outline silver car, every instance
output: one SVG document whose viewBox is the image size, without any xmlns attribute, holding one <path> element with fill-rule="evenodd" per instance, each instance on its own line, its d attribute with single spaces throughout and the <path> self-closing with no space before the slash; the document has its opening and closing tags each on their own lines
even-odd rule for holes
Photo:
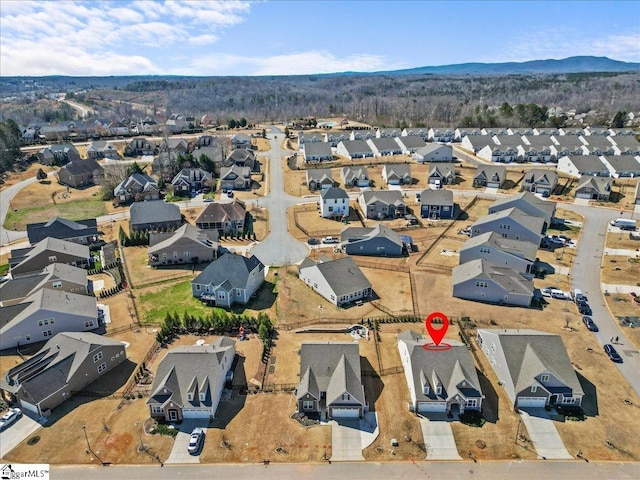
<svg viewBox="0 0 640 480">
<path fill-rule="evenodd" d="M 192 431 L 188 447 L 188 452 L 192 454 L 197 453 L 201 446 L 203 442 L 205 433 L 203 428 L 196 428 Z"/>
<path fill-rule="evenodd" d="M 7 428 L 12 424 L 22 415 L 22 411 L 18 408 L 10 408 L 0 419 L 0 431 L 1 431 Z"/>
</svg>

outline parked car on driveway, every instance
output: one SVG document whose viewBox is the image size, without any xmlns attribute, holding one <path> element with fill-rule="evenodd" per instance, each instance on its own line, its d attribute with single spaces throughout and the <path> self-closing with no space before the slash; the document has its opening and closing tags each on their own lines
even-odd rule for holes
<svg viewBox="0 0 640 480">
<path fill-rule="evenodd" d="M 592 315 L 592 311 L 589 305 L 585 302 L 586 303 L 579 304 L 578 307 L 579 312 L 581 315 L 590 316 Z"/>
<path fill-rule="evenodd" d="M 604 346 L 604 350 L 605 352 L 613 362 L 619 363 L 623 363 L 623 361 L 621 357 L 613 346 L 613 345 L 609 344 L 605 344 Z"/>
<path fill-rule="evenodd" d="M 335 244 L 339 243 L 339 242 L 338 238 L 329 236 L 323 238 L 322 241 L 323 244 Z"/>
<path fill-rule="evenodd" d="M 205 434 L 203 428 L 196 428 L 192 431 L 188 447 L 188 453 L 194 454 L 198 452 L 203 442 Z"/>
<path fill-rule="evenodd" d="M 583 316 L 583 321 L 589 331 L 596 332 L 600 331 L 599 330 L 597 326 L 590 316 Z"/>
<path fill-rule="evenodd" d="M 316 245 L 320 244 L 320 240 L 319 240 L 316 238 L 309 238 L 307 241 L 308 244 L 311 245 Z"/>
<path fill-rule="evenodd" d="M 0 431 L 1 431 L 7 428 L 11 425 L 22 415 L 22 411 L 18 408 L 10 408 L 0 419 Z"/>
</svg>

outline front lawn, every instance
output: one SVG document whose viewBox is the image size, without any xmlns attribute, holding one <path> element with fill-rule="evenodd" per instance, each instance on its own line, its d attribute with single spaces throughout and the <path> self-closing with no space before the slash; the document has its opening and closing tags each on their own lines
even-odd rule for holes
<svg viewBox="0 0 640 480">
<path fill-rule="evenodd" d="M 50 205 L 21 208 L 17 210 L 9 210 L 4 223 L 5 228 L 10 229 L 25 230 L 27 223 L 45 222 L 50 220 L 55 217 L 62 217 L 71 220 L 79 220 L 98 217 L 106 214 L 105 202 L 99 200 L 95 200 L 83 199 L 82 201 L 63 203 L 59 203 L 56 205 Z"/>
<path fill-rule="evenodd" d="M 172 284 L 167 284 L 141 289 L 141 293 L 138 293 L 140 308 L 141 306 L 142 321 L 147 322 L 156 323 L 164 321 L 167 313 L 178 313 L 182 316 L 185 312 L 195 316 L 201 316 L 208 315 L 212 309 L 192 296 L 190 279 Z"/>
</svg>

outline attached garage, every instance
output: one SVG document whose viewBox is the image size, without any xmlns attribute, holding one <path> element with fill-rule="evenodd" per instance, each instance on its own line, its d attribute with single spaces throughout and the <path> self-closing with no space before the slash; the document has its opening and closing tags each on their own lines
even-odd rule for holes
<svg viewBox="0 0 640 480">
<path fill-rule="evenodd" d="M 418 402 L 418 413 L 446 413 L 447 407 L 445 402 Z"/>
<path fill-rule="evenodd" d="M 29 411 L 34 413 L 38 415 L 40 415 L 39 409 L 36 405 L 29 403 L 22 399 L 20 399 L 20 408 L 25 411 Z"/>
<path fill-rule="evenodd" d="M 192 409 L 185 408 L 183 411 L 183 419 L 207 419 L 211 417 L 209 409 Z"/>
<path fill-rule="evenodd" d="M 519 397 L 517 401 L 517 407 L 522 408 L 530 407 L 537 408 L 541 408 L 545 407 L 546 403 L 546 397 Z"/>
<path fill-rule="evenodd" d="M 334 418 L 359 418 L 360 414 L 360 409 L 357 407 L 350 408 L 331 408 L 331 416 Z"/>
<path fill-rule="evenodd" d="M 576 198 L 583 199 L 591 199 L 593 198 L 593 194 L 589 191 L 576 191 Z"/>
</svg>

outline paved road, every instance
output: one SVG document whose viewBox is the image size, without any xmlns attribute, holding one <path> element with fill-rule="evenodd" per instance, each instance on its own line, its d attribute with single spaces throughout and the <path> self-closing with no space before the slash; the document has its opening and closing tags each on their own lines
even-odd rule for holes
<svg viewBox="0 0 640 480">
<path fill-rule="evenodd" d="M 269 158 L 269 169 L 268 178 L 264 179 L 269 182 L 269 194 L 256 200 L 261 208 L 266 207 L 269 211 L 269 234 L 266 239 L 251 250 L 252 254 L 256 255 L 265 265 L 280 266 L 298 263 L 308 255 L 310 249 L 303 243 L 298 241 L 291 236 L 288 231 L 286 212 L 289 207 L 302 202 L 300 198 L 289 195 L 284 190 L 283 157 L 288 153 L 280 147 L 284 135 L 275 127 L 271 126 L 268 136 L 271 146 L 270 152 L 265 152 Z"/>
<path fill-rule="evenodd" d="M 147 478 L 158 480 L 193 479 L 205 479 L 269 480 L 297 478 L 307 480 L 352 480 L 356 479 L 379 480 L 403 480 L 433 478 L 450 480 L 455 479 L 501 479 L 538 480 L 542 478 L 606 480 L 635 480 L 640 477 L 640 463 L 635 463 L 568 461 L 541 461 L 485 462 L 460 461 L 456 462 L 427 462 L 419 461 L 396 463 L 353 462 L 322 464 L 236 464 L 185 466 L 120 466 L 102 467 L 72 466 L 52 466 L 50 479 L 55 480 L 113 480 L 137 480 Z"/>
<path fill-rule="evenodd" d="M 5 222 L 5 219 L 9 209 L 10 203 L 14 196 L 21 190 L 27 186 L 37 181 L 36 176 L 33 177 L 18 183 L 4 190 L 0 194 L 0 243 L 5 244 L 17 240 L 26 239 L 27 235 L 26 231 L 20 231 L 6 230 L 3 226 Z"/>
<path fill-rule="evenodd" d="M 619 337 L 619 343 L 616 348 L 624 360 L 622 364 L 616 364 L 617 368 L 638 396 L 640 396 L 640 353 L 626 337 L 625 332 L 611 314 L 605 303 L 600 281 L 600 271 L 607 229 L 610 221 L 620 216 L 618 211 L 613 210 L 575 205 L 559 205 L 566 209 L 583 215 L 585 219 L 577 247 L 571 274 L 571 289 L 580 289 L 588 298 L 593 313 L 592 317 L 599 327 L 599 332 L 593 333 L 601 345 L 608 344 L 611 337 Z M 609 361 L 603 352 L 594 352 L 594 361 Z M 630 283 L 634 280 L 629 278 Z"/>
</svg>

